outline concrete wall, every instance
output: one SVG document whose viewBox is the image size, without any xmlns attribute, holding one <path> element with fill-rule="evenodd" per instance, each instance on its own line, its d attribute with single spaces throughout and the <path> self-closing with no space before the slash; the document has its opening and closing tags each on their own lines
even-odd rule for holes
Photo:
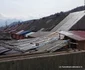
<svg viewBox="0 0 85 70">
<path fill-rule="evenodd" d="M 12 61 L 0 62 L 0 70 L 85 70 L 85 69 L 63 69 L 59 69 L 59 66 L 70 66 L 68 65 L 73 66 L 83 66 L 83 68 L 85 68 L 85 52 L 81 52 L 83 53 L 77 53 L 71 54 L 61 55 L 46 57 L 42 57 L 29 59 L 19 60 Z"/>
</svg>

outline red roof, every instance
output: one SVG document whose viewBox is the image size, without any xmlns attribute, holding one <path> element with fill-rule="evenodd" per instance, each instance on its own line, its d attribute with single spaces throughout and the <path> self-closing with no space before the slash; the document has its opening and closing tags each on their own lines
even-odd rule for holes
<svg viewBox="0 0 85 70">
<path fill-rule="evenodd" d="M 85 31 L 60 31 L 59 33 L 69 37 L 75 40 L 80 41 L 84 41 L 85 39 Z"/>
</svg>

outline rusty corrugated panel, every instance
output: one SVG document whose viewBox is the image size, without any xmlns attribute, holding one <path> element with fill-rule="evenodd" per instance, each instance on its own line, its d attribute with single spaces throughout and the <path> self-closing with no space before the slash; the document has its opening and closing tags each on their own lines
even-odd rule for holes
<svg viewBox="0 0 85 70">
<path fill-rule="evenodd" d="M 36 32 L 28 36 L 34 37 L 38 37 L 47 35 L 51 33 L 52 32 L 46 32 L 38 31 L 40 32 Z"/>
<path fill-rule="evenodd" d="M 78 41 L 84 41 L 85 39 L 85 31 L 60 31 L 59 33 L 63 34 L 64 35 L 69 37 Z"/>
</svg>

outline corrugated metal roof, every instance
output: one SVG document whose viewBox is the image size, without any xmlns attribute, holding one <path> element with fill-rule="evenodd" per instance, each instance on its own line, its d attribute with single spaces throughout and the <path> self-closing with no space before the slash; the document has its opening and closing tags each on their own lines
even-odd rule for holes
<svg viewBox="0 0 85 70">
<path fill-rule="evenodd" d="M 66 40 L 51 40 L 53 41 L 49 41 L 49 42 L 45 44 L 40 47 L 37 48 L 38 51 L 36 52 L 38 52 L 51 51 L 52 52 L 57 50 L 63 47 L 64 46 L 66 46 Z"/>
<path fill-rule="evenodd" d="M 37 48 L 36 44 L 34 43 L 31 44 L 29 41 L 29 40 L 24 40 L 24 42 L 23 41 L 19 41 L 17 40 L 15 41 L 14 39 L 13 41 L 2 41 L 0 42 L 0 48 L 1 46 L 5 48 L 12 49 L 13 51 L 9 51 L 13 53 L 15 52 L 16 53 L 16 50 L 17 52 L 25 52 L 29 50 L 31 50 Z M 31 40 L 31 39 L 30 39 Z M 0 49 L 1 49 L 1 48 Z"/>
<path fill-rule="evenodd" d="M 47 35 L 51 32 L 46 32 L 38 31 L 40 32 L 36 32 L 28 36 L 34 37 L 38 37 Z"/>
<path fill-rule="evenodd" d="M 26 37 L 31 36 L 29 35 L 36 33 L 34 32 L 29 32 L 31 33 L 28 33 L 24 36 Z"/>
<path fill-rule="evenodd" d="M 73 39 L 79 41 L 84 41 L 85 39 L 85 31 L 61 31 L 58 33 L 60 33 Z"/>
<path fill-rule="evenodd" d="M 24 31 L 20 33 L 20 35 L 24 35 L 31 32 L 32 31 Z"/>
<path fill-rule="evenodd" d="M 51 33 L 50 34 L 46 33 L 48 34 L 44 36 L 31 39 L 19 40 L 5 41 L 1 41 L 0 46 L 4 46 L 3 47 L 11 49 L 15 51 L 22 52 L 24 52 L 34 49 L 32 50 L 36 49 L 36 48 L 41 46 L 45 44 L 54 40 L 57 40 L 58 38 L 57 39 L 58 35 L 57 37 L 58 33 L 54 32 Z M 39 46 L 36 46 L 36 44 L 38 44 L 39 42 Z"/>
<path fill-rule="evenodd" d="M 71 29 L 73 25 L 74 26 L 82 17 L 84 17 L 85 14 L 84 11 L 79 11 L 81 12 L 75 12 L 70 14 L 63 20 L 55 27 L 50 31 L 63 31 L 61 30 L 66 31 L 67 31 Z"/>
<path fill-rule="evenodd" d="M 40 47 L 44 47 L 43 48 L 42 50 L 42 48 L 41 49 L 43 52 L 43 49 L 46 49 L 46 50 L 49 49 L 49 48 L 53 49 L 53 52 L 55 47 L 56 49 L 61 48 L 59 47 L 56 48 L 55 46 L 57 43 L 56 42 L 59 38 L 59 34 L 56 32 L 47 32 L 45 35 L 45 33 L 41 35 L 39 34 L 40 37 L 29 39 L 18 40 L 4 41 L 0 41 L 0 46 L 1 46 L 7 49 L 11 49 L 11 51 L 7 52 L 6 53 L 6 54 L 19 53 L 26 52 L 30 52 L 30 50 L 36 51 L 37 48 Z M 41 32 L 36 32 L 36 34 L 39 33 L 44 33 L 40 31 Z M 45 48 L 44 46 L 48 47 L 46 48 L 48 49 Z M 52 46 L 53 48 L 51 48 Z M 34 34 L 34 36 L 35 36 L 35 35 Z M 38 36 L 38 35 L 37 34 L 37 36 Z"/>
<path fill-rule="evenodd" d="M 11 50 L 0 46 L 0 55 L 5 53 Z"/>
</svg>

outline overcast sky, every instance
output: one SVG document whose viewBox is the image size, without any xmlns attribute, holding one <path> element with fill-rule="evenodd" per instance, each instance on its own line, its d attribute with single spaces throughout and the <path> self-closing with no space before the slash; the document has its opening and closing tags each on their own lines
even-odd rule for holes
<svg viewBox="0 0 85 70">
<path fill-rule="evenodd" d="M 7 17 L 14 18 L 23 18 L 27 19 L 40 18 L 44 16 L 46 16 L 62 11 L 67 11 L 71 9 L 76 8 L 76 7 L 84 5 L 84 0 L 0 0 L 0 14 L 2 14 Z"/>
</svg>

